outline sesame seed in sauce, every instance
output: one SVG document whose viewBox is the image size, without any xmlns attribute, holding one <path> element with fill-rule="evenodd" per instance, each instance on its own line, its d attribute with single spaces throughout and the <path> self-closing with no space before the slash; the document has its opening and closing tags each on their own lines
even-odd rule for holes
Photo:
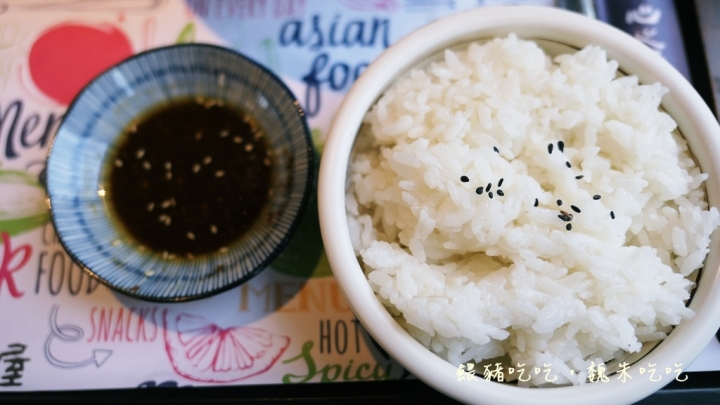
<svg viewBox="0 0 720 405">
<path fill-rule="evenodd" d="M 254 145 L 251 143 L 247 143 L 244 148 L 246 152 L 250 152 L 254 149 Z"/>
<path fill-rule="evenodd" d="M 194 257 L 194 255 L 190 253 L 187 253 L 186 256 L 187 259 L 193 259 Z"/>
<path fill-rule="evenodd" d="M 195 236 L 193 232 L 187 232 L 186 237 L 190 240 L 195 240 Z"/>
<path fill-rule="evenodd" d="M 228 248 L 226 247 L 221 247 L 219 250 L 219 252 L 223 253 L 228 251 Z"/>
<path fill-rule="evenodd" d="M 581 211 L 577 206 L 571 205 L 571 209 L 577 213 L 581 213 Z"/>
<path fill-rule="evenodd" d="M 198 173 L 199 172 L 201 167 L 200 164 L 196 164 L 198 163 L 194 164 L 193 164 L 192 168 L 192 172 L 194 173 Z"/>
<path fill-rule="evenodd" d="M 566 226 L 566 230 L 568 231 L 572 230 L 572 224 L 568 223 Z"/>
<path fill-rule="evenodd" d="M 196 256 L 217 250 L 246 231 L 244 223 L 261 214 L 252 211 L 255 205 L 262 207 L 268 195 L 272 194 L 265 175 L 274 164 L 267 150 L 264 133 L 256 122 L 245 124 L 244 120 L 250 121 L 245 113 L 231 109 L 224 111 L 217 102 L 210 110 L 203 108 L 209 99 L 205 98 L 200 105 L 192 101 L 180 103 L 149 117 L 138 125 L 136 137 L 125 129 L 126 143 L 118 145 L 118 152 L 107 160 L 111 173 L 112 196 L 127 195 L 123 200 L 114 197 L 113 203 L 119 205 L 125 202 L 130 218 L 120 218 L 130 229 L 134 221 L 140 225 L 153 228 L 148 237 L 138 236 L 136 246 L 143 244 L 159 258 L 164 251 L 183 260 L 189 254 Z M 233 190 L 219 196 L 217 202 L 211 197 L 206 198 L 210 209 L 218 212 L 213 205 L 225 201 L 225 206 L 241 207 L 239 214 L 226 219 L 220 212 L 205 219 L 199 218 L 192 211 L 199 202 L 170 199 L 170 196 L 191 192 L 207 183 L 209 188 L 216 188 L 224 182 L 235 179 L 238 168 L 236 164 L 237 152 L 245 157 L 245 166 L 253 167 L 254 183 L 266 184 L 255 191 L 252 198 L 244 198 L 235 189 L 251 189 L 256 186 L 233 186 Z M 227 142 L 236 137 L 242 141 L 237 148 L 227 148 Z M 188 152 L 183 155 L 167 149 L 180 148 Z M 187 231 L 192 231 L 195 238 L 192 242 L 187 239 Z M 227 131 L 226 140 L 218 136 L 222 131 Z M 223 177 L 214 183 L 207 178 Z M 144 216 L 139 220 L 133 220 L 131 215 Z M 243 150 L 252 142 L 249 154 Z M 195 165 L 197 174 L 190 176 Z M 222 224 L 223 232 L 219 232 L 218 223 Z M 182 121 L 185 126 L 172 121 Z M 134 192 L 120 193 L 126 189 Z M 233 218 L 246 218 L 241 221 Z M 256 142 L 253 137 L 261 138 Z"/>
<path fill-rule="evenodd" d="M 468 177 L 463 175 L 463 176 L 460 177 L 461 182 L 465 182 L 463 183 L 469 182 L 469 178 Z"/>
<path fill-rule="evenodd" d="M 497 192 L 496 190 L 497 195 L 502 196 L 504 196 L 504 192 L 503 191 L 498 189 Z"/>
<path fill-rule="evenodd" d="M 236 136 L 233 138 L 233 142 L 237 144 L 238 144 L 242 143 L 242 138 L 238 136 Z"/>
<path fill-rule="evenodd" d="M 158 217 L 158 221 L 162 222 L 166 226 L 170 226 L 170 220 L 171 222 L 170 215 L 164 214 L 163 214 Z"/>
<path fill-rule="evenodd" d="M 594 195 L 593 198 L 594 200 L 598 200 L 602 198 L 601 197 L 600 195 Z"/>
<path fill-rule="evenodd" d="M 229 135 L 229 131 L 227 130 L 221 130 L 219 134 L 221 138 L 224 138 L 228 136 Z"/>
<path fill-rule="evenodd" d="M 481 195 L 483 192 L 483 187 L 477 187 L 475 191 L 476 191 L 476 194 Z"/>
</svg>

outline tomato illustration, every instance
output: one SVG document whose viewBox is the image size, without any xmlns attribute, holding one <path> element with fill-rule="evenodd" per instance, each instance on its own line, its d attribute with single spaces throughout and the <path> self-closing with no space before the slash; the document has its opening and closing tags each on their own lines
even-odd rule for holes
<svg viewBox="0 0 720 405">
<path fill-rule="evenodd" d="M 64 105 L 68 105 L 80 90 L 96 76 L 108 68 L 133 54 L 132 48 L 126 35 L 116 27 L 109 25 L 90 26 L 73 23 L 65 23 L 52 27 L 45 31 L 36 39 L 31 48 L 28 63 L 31 77 L 37 88 L 50 98 Z"/>
<path fill-rule="evenodd" d="M 276 335 L 266 330 L 252 327 L 240 327 L 222 328 L 201 317 L 185 313 L 171 314 L 166 311 L 164 315 L 165 337 L 165 347 L 174 369 L 179 375 L 195 381 L 223 383 L 241 380 L 264 372 L 271 368 L 291 342 L 288 337 Z"/>
</svg>

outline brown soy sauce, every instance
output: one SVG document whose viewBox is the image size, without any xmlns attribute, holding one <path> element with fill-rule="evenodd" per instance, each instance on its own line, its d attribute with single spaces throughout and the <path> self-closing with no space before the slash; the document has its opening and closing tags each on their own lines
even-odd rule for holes
<svg viewBox="0 0 720 405">
<path fill-rule="evenodd" d="M 110 152 L 108 163 L 109 171 L 106 195 L 117 218 L 129 235 L 141 245 L 166 257 L 175 255 L 188 257 L 226 250 L 229 244 L 239 239 L 253 224 L 259 216 L 270 192 L 271 155 L 268 149 L 263 131 L 252 117 L 240 109 L 212 100 L 199 98 L 179 101 L 153 110 L 126 128 L 115 150 Z"/>
</svg>

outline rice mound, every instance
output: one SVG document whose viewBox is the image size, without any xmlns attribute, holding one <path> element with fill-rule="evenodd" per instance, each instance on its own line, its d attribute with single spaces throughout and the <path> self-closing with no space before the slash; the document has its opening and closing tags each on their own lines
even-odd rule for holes
<svg viewBox="0 0 720 405">
<path fill-rule="evenodd" d="M 706 203 L 702 182 L 708 177 L 698 169 L 672 118 L 658 108 L 666 89 L 660 84 L 640 85 L 635 76 L 619 76 L 617 62 L 608 61 L 604 50 L 593 46 L 552 59 L 536 44 L 512 35 L 456 51 L 446 50 L 442 60 L 408 74 L 388 89 L 366 116 L 349 168 L 346 206 L 353 245 L 377 297 L 416 340 L 454 365 L 508 356 L 513 366 L 550 368 L 557 384 L 584 384 L 590 366 L 641 349 L 642 343 L 664 339 L 675 324 L 694 315 L 685 305 L 694 284 L 689 278 L 704 264 L 712 232 L 720 223 L 720 214 Z M 526 385 L 548 384 L 545 373 L 532 375 Z"/>
</svg>

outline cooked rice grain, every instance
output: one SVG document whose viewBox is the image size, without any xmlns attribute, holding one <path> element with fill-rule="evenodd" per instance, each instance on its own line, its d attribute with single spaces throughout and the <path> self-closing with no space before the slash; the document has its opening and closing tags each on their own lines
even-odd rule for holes
<svg viewBox="0 0 720 405">
<path fill-rule="evenodd" d="M 537 44 L 509 36 L 459 52 L 445 51 L 444 59 L 397 81 L 368 113 L 350 167 L 347 208 L 352 240 L 373 290 L 393 315 L 420 342 L 454 365 L 508 355 L 512 365 L 525 364 L 528 369 L 550 363 L 556 384 L 584 383 L 590 363 L 615 358 L 618 350 L 637 352 L 645 341 L 663 339 L 673 326 L 694 314 L 684 305 L 694 284 L 686 277 L 701 267 L 708 250 L 710 234 L 720 222 L 720 214 L 705 203 L 702 182 L 708 177 L 697 168 L 672 118 L 658 108 L 666 89 L 659 84 L 639 85 L 636 77 L 619 77 L 616 62 L 607 60 L 605 51 L 592 45 L 574 54 L 549 58 Z M 579 208 L 568 222 L 560 218 L 560 201 Z M 503 195 L 476 192 L 502 180 Z M 547 384 L 543 372 L 527 384 Z"/>
</svg>

